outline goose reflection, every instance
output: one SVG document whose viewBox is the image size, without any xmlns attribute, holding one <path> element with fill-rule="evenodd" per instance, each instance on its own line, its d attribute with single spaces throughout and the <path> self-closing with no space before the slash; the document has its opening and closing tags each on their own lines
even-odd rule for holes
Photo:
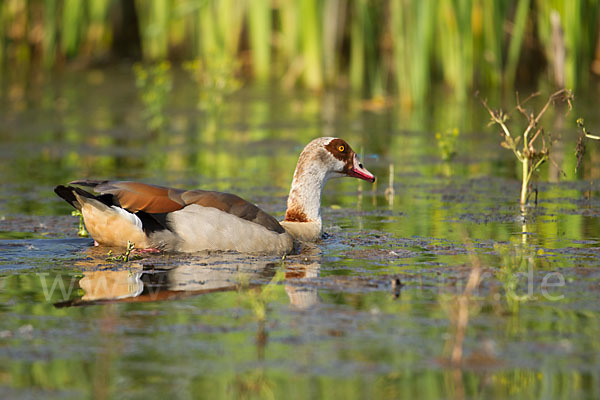
<svg viewBox="0 0 600 400">
<path fill-rule="evenodd" d="M 78 265 L 82 270 L 82 276 L 78 283 L 83 294 L 77 298 L 54 304 L 58 307 L 65 307 L 120 302 L 148 302 L 182 298 L 217 292 L 240 290 L 245 287 L 258 288 L 270 282 L 282 265 L 282 262 L 266 261 L 233 254 L 197 256 L 175 260 L 173 264 L 166 264 L 163 258 L 151 258 L 142 262 L 130 262 L 117 269 L 97 269 L 102 263 L 94 256 L 82 260 Z M 300 310 L 310 308 L 319 302 L 317 289 L 308 285 L 298 285 L 301 280 L 318 277 L 320 269 L 320 256 L 306 254 L 296 258 L 292 257 L 284 261 L 285 269 L 285 279 L 283 283 L 291 304 L 295 308 Z M 152 259 L 158 262 L 151 263 Z"/>
</svg>

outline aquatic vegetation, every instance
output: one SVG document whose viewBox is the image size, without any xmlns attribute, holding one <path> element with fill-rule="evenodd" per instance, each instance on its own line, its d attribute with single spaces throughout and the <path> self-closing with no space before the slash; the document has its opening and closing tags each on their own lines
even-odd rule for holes
<svg viewBox="0 0 600 400">
<path fill-rule="evenodd" d="M 89 234 L 86 229 L 85 226 L 82 213 L 78 210 L 75 210 L 71 212 L 71 216 L 77 217 L 79 218 L 79 222 L 78 231 L 77 233 L 79 237 L 89 237 Z"/>
<path fill-rule="evenodd" d="M 549 107 L 557 102 L 564 102 L 568 104 L 569 110 L 572 108 L 571 103 L 573 96 L 572 92 L 566 89 L 562 89 L 551 94 L 546 102 L 537 114 L 533 111 L 524 109 L 525 104 L 534 97 L 540 94 L 536 92 L 521 102 L 517 91 L 516 108 L 513 112 L 517 111 L 524 116 L 527 121 L 527 125 L 521 136 L 511 132 L 507 124 L 509 120 L 510 114 L 506 113 L 502 109 L 494 110 L 489 107 L 486 100 L 481 101 L 483 105 L 488 112 L 491 118 L 490 124 L 498 124 L 501 128 L 501 134 L 504 140 L 500 145 L 512 151 L 522 165 L 522 179 L 520 201 L 521 207 L 525 207 L 528 200 L 528 194 L 529 186 L 533 173 L 545 162 L 549 159 L 553 139 L 546 132 L 544 128 L 540 124 L 540 120 Z M 522 142 L 522 148 L 519 149 L 520 142 Z"/>
<path fill-rule="evenodd" d="M 456 127 L 453 129 L 449 129 L 445 131 L 435 133 L 435 136 L 443 161 L 448 162 L 452 160 L 457 154 L 456 150 L 456 146 L 458 141 L 459 131 Z"/>
<path fill-rule="evenodd" d="M 149 65 L 135 64 L 133 67 L 140 98 L 144 107 L 143 114 L 148 129 L 153 132 L 161 131 L 166 126 L 168 119 L 166 115 L 165 110 L 172 88 L 172 77 L 170 73 L 171 65 L 168 61 L 165 61 Z"/>
<path fill-rule="evenodd" d="M 107 254 L 106 261 L 113 262 L 122 262 L 124 263 L 138 259 L 142 258 L 138 255 L 131 256 L 132 251 L 135 249 L 135 244 L 129 241 L 128 240 L 127 246 L 123 254 L 113 256 L 111 249 Z"/>
</svg>

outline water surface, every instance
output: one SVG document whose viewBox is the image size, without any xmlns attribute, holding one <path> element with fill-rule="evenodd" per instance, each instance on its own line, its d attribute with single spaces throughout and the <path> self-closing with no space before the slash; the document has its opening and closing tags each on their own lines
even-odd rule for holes
<svg viewBox="0 0 600 400">
<path fill-rule="evenodd" d="M 523 219 L 518 206 L 519 166 L 512 154 L 498 145 L 499 136 L 486 126 L 487 116 L 476 100 L 463 105 L 444 98 L 412 113 L 360 101 L 344 91 L 321 94 L 287 92 L 261 87 L 245 87 L 212 109 L 197 109 L 198 91 L 183 73 L 173 73 L 174 89 L 161 103 L 162 129 L 148 129 L 148 107 L 142 104 L 130 67 L 114 70 L 74 73 L 23 88 L 4 90 L 1 109 L 0 217 L 0 395 L 9 398 L 194 398 L 200 396 L 211 398 L 600 398 L 600 272 L 597 261 L 600 248 L 597 145 L 590 143 L 583 168 L 574 173 L 575 118 L 583 116 L 590 127 L 600 126 L 600 119 L 583 94 L 572 113 L 548 112 L 546 124 L 562 139 L 553 148 L 554 161 L 541 168 L 537 182 L 538 202 Z M 323 212 L 328 238 L 285 259 L 227 254 L 150 254 L 125 262 L 115 259 L 122 250 L 93 247 L 91 239 L 77 237 L 77 218 L 70 216 L 71 207 L 52 193 L 54 185 L 83 177 L 131 179 L 180 187 L 223 190 L 239 194 L 281 219 L 298 152 L 310 139 L 320 135 L 341 136 L 351 144 L 378 179 L 375 185 L 348 179 L 330 181 L 324 191 Z M 467 301 L 468 315 L 460 365 L 448 361 L 458 339 L 460 302 L 473 267 L 481 268 L 482 280 Z M 443 162 L 434 134 L 456 128 L 460 131 L 453 162 Z"/>
</svg>

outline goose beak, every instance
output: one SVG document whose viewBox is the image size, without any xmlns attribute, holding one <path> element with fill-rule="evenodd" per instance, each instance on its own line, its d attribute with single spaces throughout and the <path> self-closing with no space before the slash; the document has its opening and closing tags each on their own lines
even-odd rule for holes
<svg viewBox="0 0 600 400">
<path fill-rule="evenodd" d="M 347 173 L 348 176 L 354 177 L 368 181 L 372 183 L 375 182 L 376 177 L 365 168 L 363 166 L 360 162 L 356 154 L 353 154 L 353 165 Z"/>
</svg>

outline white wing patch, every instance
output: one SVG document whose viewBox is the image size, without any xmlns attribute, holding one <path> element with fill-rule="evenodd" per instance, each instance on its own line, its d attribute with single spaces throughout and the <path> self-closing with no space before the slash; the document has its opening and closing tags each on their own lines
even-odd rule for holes
<svg viewBox="0 0 600 400">
<path fill-rule="evenodd" d="M 142 231 L 142 221 L 134 214 L 120 207 L 112 205 L 111 208 L 132 224 L 137 228 Z"/>
<path fill-rule="evenodd" d="M 175 250 L 187 252 L 193 252 L 205 250 L 234 250 L 239 252 L 258 253 L 272 253 L 285 254 L 290 252 L 293 247 L 293 240 L 288 233 L 277 233 L 269 230 L 263 226 L 243 219 L 212 207 L 205 207 L 193 204 L 170 214 L 168 218 L 174 231 L 180 240 Z"/>
</svg>

